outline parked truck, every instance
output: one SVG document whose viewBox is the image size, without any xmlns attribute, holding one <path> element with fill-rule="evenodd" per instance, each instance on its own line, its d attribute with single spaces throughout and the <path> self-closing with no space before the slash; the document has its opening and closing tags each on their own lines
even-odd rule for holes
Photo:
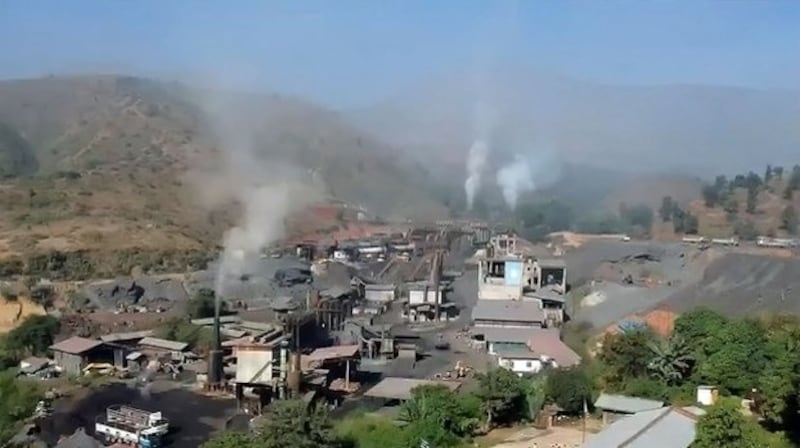
<svg viewBox="0 0 800 448">
<path fill-rule="evenodd" d="M 104 437 L 107 443 L 121 443 L 141 448 L 159 448 L 163 446 L 164 438 L 169 431 L 169 422 L 163 418 L 161 412 L 150 412 L 123 405 L 115 405 L 107 408 L 106 413 L 98 418 L 95 425 L 95 434 Z"/>
</svg>

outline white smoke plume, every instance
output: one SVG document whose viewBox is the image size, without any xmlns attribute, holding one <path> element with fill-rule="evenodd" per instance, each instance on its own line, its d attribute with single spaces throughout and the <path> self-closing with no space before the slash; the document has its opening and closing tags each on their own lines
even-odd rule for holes
<svg viewBox="0 0 800 448">
<path fill-rule="evenodd" d="M 467 202 L 467 208 L 471 210 L 473 207 L 476 195 L 480 188 L 482 180 L 482 172 L 489 156 L 490 150 L 489 143 L 494 126 L 495 118 L 495 112 L 480 100 L 475 106 L 473 120 L 473 130 L 475 138 L 468 152 L 467 165 L 467 177 L 464 184 Z"/>
<path fill-rule="evenodd" d="M 469 151 L 467 163 L 467 178 L 464 185 L 467 201 L 467 207 L 471 210 L 473 206 L 475 197 L 480 187 L 481 181 L 482 170 L 488 156 L 488 146 L 485 142 L 478 140 L 473 143 Z"/>
<path fill-rule="evenodd" d="M 201 171 L 195 170 L 190 179 L 199 203 L 212 209 L 227 204 L 238 204 L 241 212 L 236 225 L 225 232 L 215 280 L 215 291 L 218 298 L 227 298 L 227 284 L 239 283 L 241 276 L 253 274 L 263 250 L 286 236 L 285 220 L 293 213 L 300 210 L 323 197 L 324 187 L 304 170 L 274 157 L 269 147 L 263 147 L 260 138 L 271 126 L 254 109 L 253 103 L 244 98 L 215 93 L 206 95 L 200 102 L 221 153 L 221 160 Z"/>
<path fill-rule="evenodd" d="M 502 190 L 503 196 L 506 203 L 512 210 L 516 209 L 519 197 L 522 193 L 534 190 L 536 186 L 533 178 L 533 174 L 531 168 L 528 158 L 520 154 L 516 154 L 511 163 L 499 169 L 496 176 L 498 185 Z"/>
<path fill-rule="evenodd" d="M 516 153 L 512 161 L 498 170 L 496 174 L 497 185 L 501 188 L 505 202 L 514 211 L 522 194 L 550 186 L 560 178 L 562 165 L 557 153 L 547 146 L 538 148 L 537 152 L 521 153 Z"/>
</svg>

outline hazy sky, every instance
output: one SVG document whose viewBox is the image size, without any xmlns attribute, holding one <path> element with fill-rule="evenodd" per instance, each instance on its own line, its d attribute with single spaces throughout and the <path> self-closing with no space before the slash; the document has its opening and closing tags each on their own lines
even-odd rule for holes
<svg viewBox="0 0 800 448">
<path fill-rule="evenodd" d="M 379 0 L 261 1 L 149 0 L 0 0 L 0 77 L 26 77 L 69 72 L 122 72 L 174 78 L 192 76 L 220 78 L 261 88 L 302 95 L 334 107 L 354 107 L 371 103 L 431 77 L 514 65 L 557 72 L 589 80 L 614 83 L 695 83 L 800 88 L 800 2 L 788 0 L 760 1 L 563 1 Z"/>
</svg>

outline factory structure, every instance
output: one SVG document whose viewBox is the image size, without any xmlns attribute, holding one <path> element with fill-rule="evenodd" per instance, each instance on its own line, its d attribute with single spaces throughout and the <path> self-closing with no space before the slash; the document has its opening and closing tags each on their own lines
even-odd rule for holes
<svg viewBox="0 0 800 448">
<path fill-rule="evenodd" d="M 565 300 L 567 276 L 565 263 L 560 259 L 536 257 L 522 247 L 524 241 L 512 234 L 501 234 L 491 237 L 489 244 L 477 255 L 478 301 L 472 312 L 472 337 L 485 347 L 488 352 L 496 357 L 499 365 L 520 374 L 537 372 L 546 367 L 567 367 L 580 363 L 580 357 L 561 341 L 559 329 L 565 321 Z"/>
</svg>

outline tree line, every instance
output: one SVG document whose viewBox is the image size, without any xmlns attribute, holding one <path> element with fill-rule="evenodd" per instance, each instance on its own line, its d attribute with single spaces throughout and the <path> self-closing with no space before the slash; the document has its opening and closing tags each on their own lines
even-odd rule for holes
<svg viewBox="0 0 800 448">
<path fill-rule="evenodd" d="M 617 233 L 626 233 L 638 236 L 645 236 L 649 234 L 654 220 L 654 211 L 645 204 L 632 204 L 620 203 L 617 212 L 577 213 L 566 203 L 557 199 L 552 199 L 547 201 L 522 202 L 514 213 L 514 220 L 518 225 L 522 236 L 532 241 L 541 241 L 550 233 L 558 231 L 571 230 L 588 233 L 612 234 Z"/>
<path fill-rule="evenodd" d="M 787 446 L 799 440 L 800 404 L 800 319 L 792 316 L 779 316 L 767 319 L 729 319 L 709 309 L 700 308 L 683 314 L 676 320 L 674 331 L 668 338 L 661 338 L 646 328 L 606 336 L 602 341 L 602 349 L 598 355 L 597 374 L 598 386 L 604 390 L 659 400 L 678 405 L 693 405 L 695 389 L 700 385 L 715 385 L 725 397 L 752 398 L 755 415 L 762 420 L 762 424 L 743 416 L 737 398 L 724 400 L 699 421 L 696 446 L 702 448 L 716 446 Z M 735 426 L 722 431 L 721 426 Z"/>
<path fill-rule="evenodd" d="M 702 190 L 702 194 L 705 205 L 710 208 L 720 207 L 727 213 L 728 221 L 734 224 L 734 232 L 742 239 L 753 239 L 757 236 L 752 221 L 740 217 L 740 205 L 734 194 L 737 189 L 746 189 L 745 210 L 747 214 L 753 215 L 758 213 L 758 202 L 759 194 L 764 191 L 779 193 L 776 189 L 783 188 L 780 192 L 785 200 L 792 201 L 794 197 L 794 192 L 800 189 L 800 165 L 793 166 L 790 172 L 786 175 L 783 167 L 767 165 L 763 177 L 752 171 L 745 175 L 736 175 L 732 180 L 723 175 L 717 176 L 713 182 L 705 185 Z M 790 203 L 784 206 L 780 219 L 780 229 L 785 231 L 791 235 L 797 235 L 798 229 L 798 216 L 794 206 Z"/>
<path fill-rule="evenodd" d="M 589 376 L 583 369 L 568 369 L 521 377 L 506 369 L 495 368 L 478 375 L 476 389 L 471 392 L 455 392 L 443 386 L 422 386 L 412 389 L 412 398 L 401 405 L 397 419 L 365 413 L 356 413 L 334 423 L 323 408 L 311 406 L 297 400 L 275 402 L 266 409 L 264 421 L 252 432 L 223 432 L 205 443 L 202 448 L 245 448 L 280 447 L 417 448 L 425 442 L 434 447 L 459 447 L 472 438 L 498 426 L 533 420 L 547 402 L 555 403 L 570 413 L 581 413 L 584 401 L 591 401 L 592 390 Z"/>
</svg>

